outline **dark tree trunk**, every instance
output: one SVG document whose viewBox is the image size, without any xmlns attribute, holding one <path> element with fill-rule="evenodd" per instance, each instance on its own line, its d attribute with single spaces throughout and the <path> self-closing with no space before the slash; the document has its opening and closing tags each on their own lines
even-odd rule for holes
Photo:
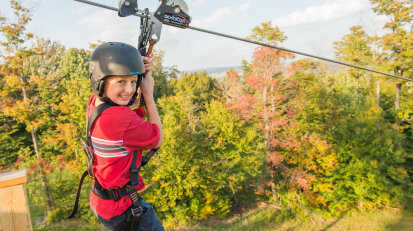
<svg viewBox="0 0 413 231">
<path fill-rule="evenodd" d="M 398 110 L 400 109 L 400 101 L 401 85 L 402 87 L 401 83 L 397 83 L 396 86 L 396 98 L 395 105 L 395 109 Z"/>
<path fill-rule="evenodd" d="M 42 172 L 42 184 L 44 187 L 46 195 L 46 198 L 48 206 L 48 210 L 50 211 L 54 209 L 55 205 L 53 197 L 50 190 L 50 187 L 47 180 L 46 175 Z M 36 156 L 38 160 L 42 158 L 39 146 L 38 137 L 35 128 L 29 123 L 34 148 Z M 26 90 L 24 86 L 22 88 L 23 97 L 26 102 L 28 100 Z M 42 170 L 43 169 L 43 164 L 39 162 L 39 166 Z M 22 82 L 24 82 L 24 78 L 22 78 Z"/>
<path fill-rule="evenodd" d="M 376 94 L 376 101 L 377 107 L 379 110 L 380 106 L 380 83 L 381 82 L 377 81 Z"/>
</svg>

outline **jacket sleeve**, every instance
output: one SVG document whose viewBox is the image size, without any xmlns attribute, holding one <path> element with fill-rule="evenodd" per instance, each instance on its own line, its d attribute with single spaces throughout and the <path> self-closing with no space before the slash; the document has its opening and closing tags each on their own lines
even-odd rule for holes
<svg viewBox="0 0 413 231">
<path fill-rule="evenodd" d="M 125 148 L 131 150 L 148 150 L 154 148 L 158 145 L 160 138 L 160 132 L 159 128 L 156 124 L 152 124 L 142 119 L 135 113 L 131 113 L 129 116 L 130 121 L 129 125 L 126 130 L 123 139 Z"/>
<path fill-rule="evenodd" d="M 138 107 L 138 108 L 134 110 L 138 116 L 142 118 L 147 116 L 147 114 L 145 110 L 144 106 L 142 106 Z"/>
</svg>

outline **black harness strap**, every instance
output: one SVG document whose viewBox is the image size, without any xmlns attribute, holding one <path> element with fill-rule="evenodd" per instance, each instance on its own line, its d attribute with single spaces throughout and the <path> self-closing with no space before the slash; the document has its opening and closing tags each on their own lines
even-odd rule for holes
<svg viewBox="0 0 413 231">
<path fill-rule="evenodd" d="M 90 136 L 90 133 L 89 135 L 90 130 L 98 116 L 105 110 L 114 106 L 104 103 L 99 105 L 92 111 L 92 112 L 89 118 L 88 120 L 87 118 L 86 129 L 86 134 L 89 140 Z M 87 114 L 89 110 L 89 108 L 88 107 L 87 110 Z"/>
<path fill-rule="evenodd" d="M 101 199 L 118 201 L 125 196 L 129 196 L 132 202 L 131 211 L 132 216 L 130 220 L 128 219 L 127 223 L 128 230 L 138 230 L 140 220 L 143 210 L 139 203 L 141 197 L 135 188 L 140 183 L 139 178 L 139 171 L 141 166 L 146 165 L 151 158 L 155 155 L 159 148 L 150 150 L 142 159 L 139 169 L 137 166 L 137 151 L 134 151 L 132 161 L 130 168 L 130 182 L 122 188 L 116 189 L 104 189 L 95 178 L 92 167 L 94 160 L 93 150 L 90 131 L 95 121 L 103 111 L 114 106 L 104 103 L 96 107 L 92 112 L 88 119 L 89 106 L 87 109 L 86 116 L 87 120 L 86 127 L 86 135 L 87 139 L 86 144 L 81 140 L 82 146 L 87 158 L 88 169 L 83 174 L 79 183 L 75 204 L 71 214 L 67 219 L 74 217 L 78 209 L 78 205 L 82 183 L 87 174 L 91 178 L 92 184 L 91 191 L 101 198 Z"/>
<path fill-rule="evenodd" d="M 156 153 L 159 149 L 160 148 L 154 148 L 156 149 L 151 149 L 142 159 L 140 167 L 145 166 L 149 161 Z"/>
<path fill-rule="evenodd" d="M 84 178 L 88 175 L 88 171 L 84 171 L 84 173 L 83 173 L 79 183 L 77 192 L 76 197 L 75 204 L 73 209 L 71 213 L 66 219 L 69 219 L 74 217 L 77 212 L 78 208 L 78 203 L 80 198 L 80 194 Z"/>
<path fill-rule="evenodd" d="M 139 169 L 137 167 L 137 161 L 136 163 L 137 155 L 137 151 L 135 150 L 133 154 L 132 162 L 130 168 L 130 181 L 131 185 L 135 186 L 139 185 L 139 177 L 138 179 L 139 173 Z"/>
<path fill-rule="evenodd" d="M 81 144 L 84 151 L 87 157 L 87 171 L 85 171 L 82 175 L 79 183 L 75 202 L 74 207 L 71 213 L 66 219 L 69 219 L 74 217 L 76 213 L 77 213 L 81 190 L 84 179 L 88 174 L 92 182 L 92 191 L 93 189 L 95 184 L 99 184 L 99 187 L 102 188 L 98 182 L 95 179 L 93 172 L 92 166 L 94 158 L 93 153 L 90 152 L 91 142 L 91 137 L 89 133 L 90 130 L 95 121 L 100 114 L 105 110 L 111 107 L 112 107 L 112 105 L 106 104 L 101 104 L 95 108 L 92 112 L 90 117 L 88 117 L 89 107 L 87 107 L 86 114 L 86 130 L 87 144 L 85 144 L 81 139 Z"/>
</svg>

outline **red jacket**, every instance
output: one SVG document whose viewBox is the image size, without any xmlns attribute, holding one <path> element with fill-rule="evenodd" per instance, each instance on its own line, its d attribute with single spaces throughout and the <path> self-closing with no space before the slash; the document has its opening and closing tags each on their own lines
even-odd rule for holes
<svg viewBox="0 0 413 231">
<path fill-rule="evenodd" d="M 145 112 L 143 108 L 139 108 L 134 111 L 125 106 L 116 106 L 105 110 L 96 120 L 91 129 L 92 148 L 94 151 L 95 161 L 93 165 L 93 170 L 95 177 L 102 187 L 106 189 L 113 189 L 122 188 L 130 179 L 130 167 L 134 151 L 137 150 L 137 167 L 139 167 L 142 159 L 142 150 L 148 150 L 156 147 L 159 142 L 160 136 L 160 131 L 157 125 L 144 121 L 141 117 L 145 116 Z M 97 196 L 91 191 L 89 196 L 90 204 L 93 210 L 103 218 L 108 219 L 121 214 L 132 205 L 130 198 L 125 196 L 118 201 L 108 200 L 103 200 Z M 89 100 L 88 105 L 89 109 L 88 114 L 89 117 L 95 106 L 95 101 L 97 97 L 94 93 Z M 138 191 L 144 189 L 145 184 L 141 176 L 139 175 L 140 184 L 136 188 Z"/>
</svg>

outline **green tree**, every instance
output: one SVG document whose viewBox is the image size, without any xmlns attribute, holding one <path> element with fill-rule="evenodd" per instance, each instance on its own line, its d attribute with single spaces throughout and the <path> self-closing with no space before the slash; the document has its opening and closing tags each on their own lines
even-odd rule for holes
<svg viewBox="0 0 413 231">
<path fill-rule="evenodd" d="M 43 119 L 41 117 L 43 109 L 38 107 L 40 95 L 29 95 L 38 90 L 37 86 L 44 86 L 47 81 L 44 77 L 29 75 L 26 71 L 25 65 L 33 55 L 40 51 L 26 46 L 27 42 L 33 38 L 33 34 L 26 32 L 26 27 L 32 18 L 29 10 L 21 5 L 19 1 L 10 0 L 10 4 L 17 21 L 11 23 L 9 18 L 3 17 L 0 18 L 1 28 L 0 32 L 3 38 L 1 44 L 7 54 L 1 56 L 5 60 L 1 66 L 1 70 L 3 78 L 1 93 L 4 97 L 3 99 L 6 103 L 2 105 L 2 111 L 4 116 L 13 118 L 17 122 L 25 124 L 32 136 L 33 146 L 37 159 L 41 159 L 42 155 L 39 145 L 38 133 L 36 130 Z M 43 174 L 42 179 L 47 199 L 47 203 L 49 210 L 53 209 L 55 206 L 45 174 Z M 42 163 L 39 164 L 42 168 Z"/>
<path fill-rule="evenodd" d="M 179 71 L 174 67 L 167 67 L 163 66 L 163 62 L 164 52 L 162 51 L 157 51 L 155 50 L 153 55 L 154 59 L 154 64 L 152 72 L 152 75 L 155 81 L 154 92 L 154 99 L 156 100 L 162 97 L 163 96 L 168 96 L 173 94 L 173 90 L 171 88 L 169 84 L 170 81 L 177 78 Z"/>
<path fill-rule="evenodd" d="M 397 75 L 409 77 L 413 76 L 413 53 L 411 49 L 413 42 L 413 32 L 411 27 L 412 19 L 413 3 L 410 1 L 382 0 L 370 0 L 373 6 L 374 12 L 380 15 L 385 15 L 389 20 L 385 25 L 383 29 L 390 31 L 381 37 L 382 51 L 381 57 L 384 63 L 385 63 L 384 68 L 386 71 L 390 71 Z M 398 110 L 401 108 L 401 93 L 402 83 L 400 82 L 396 84 L 396 92 L 395 109 Z"/>
<path fill-rule="evenodd" d="M 384 70 L 393 72 L 395 74 L 411 78 L 413 75 L 413 53 L 412 49 L 413 39 L 413 32 L 412 28 L 413 18 L 413 1 L 381 0 L 371 0 L 374 12 L 378 14 L 387 16 L 388 20 L 383 29 L 388 32 L 381 37 L 382 51 L 381 58 L 384 64 Z M 413 128 L 411 123 L 413 116 L 412 109 L 413 101 L 411 97 L 413 86 L 412 84 L 405 84 L 405 82 L 396 82 L 394 105 L 395 110 L 394 114 L 396 125 L 400 131 L 406 135 L 407 139 L 403 146 L 412 154 L 413 147 L 412 143 L 413 139 L 412 132 Z M 410 156 L 405 166 L 409 169 L 409 173 L 413 181 L 413 156 Z"/>
<path fill-rule="evenodd" d="M 350 34 L 344 35 L 341 41 L 335 42 L 335 53 L 339 60 L 352 64 L 360 66 L 367 67 L 373 62 L 373 52 L 371 43 L 372 39 L 365 31 L 362 26 L 354 26 L 350 28 Z M 360 78 L 364 75 L 366 75 L 366 72 L 355 68 L 349 68 L 348 71 L 349 74 L 356 79 L 357 83 L 357 96 L 359 93 L 359 88 Z"/>
<path fill-rule="evenodd" d="M 85 117 L 86 105 L 87 101 L 92 93 L 90 86 L 90 82 L 88 78 L 88 60 L 91 53 L 83 49 L 70 48 L 60 59 L 59 64 L 61 79 L 59 87 L 60 89 L 60 94 L 57 101 L 52 104 L 54 110 L 58 112 L 58 114 L 55 121 L 54 121 L 56 129 L 50 132 L 48 135 L 47 141 L 57 150 L 65 156 L 69 161 L 74 159 L 76 167 L 81 162 L 84 168 L 84 158 L 80 144 L 80 139 L 84 138 L 86 122 Z"/>
<path fill-rule="evenodd" d="M 252 180 L 260 171 L 261 161 L 257 159 L 260 148 L 259 136 L 252 125 L 241 120 L 236 116 L 219 101 L 213 99 L 215 93 L 214 81 L 204 73 L 185 74 L 180 80 L 173 81 L 175 95 L 162 98 L 158 101 L 162 112 L 163 125 L 165 136 L 165 143 L 155 161 L 144 170 L 144 178 L 152 180 L 145 192 L 144 197 L 155 204 L 157 210 L 168 226 L 181 225 L 185 224 L 191 219 L 202 219 L 212 216 L 223 217 L 231 211 L 232 204 L 239 199 L 241 190 L 248 190 Z"/>
<path fill-rule="evenodd" d="M 180 77 L 182 81 L 175 81 L 171 82 L 174 89 L 174 93 L 177 95 L 179 94 L 183 94 L 190 98 L 192 103 L 195 105 L 203 105 L 211 100 L 215 95 L 216 97 L 216 92 L 214 92 L 216 80 L 215 80 L 208 76 L 206 72 L 201 72 L 199 73 L 194 73 L 184 74 Z"/>
<path fill-rule="evenodd" d="M 307 187 L 300 195 L 303 203 L 311 210 L 320 213 L 337 215 L 341 212 L 353 209 L 368 209 L 386 206 L 395 206 L 403 200 L 408 182 L 408 174 L 403 166 L 407 154 L 401 146 L 404 138 L 389 126 L 380 110 L 376 109 L 369 93 L 362 90 L 358 96 L 354 94 L 354 89 L 342 73 L 328 74 L 322 72 L 319 64 L 309 61 L 301 60 L 292 64 L 296 71 L 295 75 L 299 82 L 298 86 L 302 91 L 303 99 L 300 110 L 294 119 L 298 125 L 293 130 L 294 135 L 300 137 L 300 144 L 294 149 L 288 151 L 288 168 L 304 171 Z"/>
<path fill-rule="evenodd" d="M 1 119 L 2 119 L 0 129 L 0 149 L 2 154 L 0 160 L 0 172 L 6 170 L 15 164 L 19 157 L 24 156 L 30 155 L 31 151 L 29 147 L 31 142 L 30 134 L 26 132 L 24 125 L 20 124 L 13 120 L 13 118 L 4 116 L 2 114 Z"/>
</svg>

